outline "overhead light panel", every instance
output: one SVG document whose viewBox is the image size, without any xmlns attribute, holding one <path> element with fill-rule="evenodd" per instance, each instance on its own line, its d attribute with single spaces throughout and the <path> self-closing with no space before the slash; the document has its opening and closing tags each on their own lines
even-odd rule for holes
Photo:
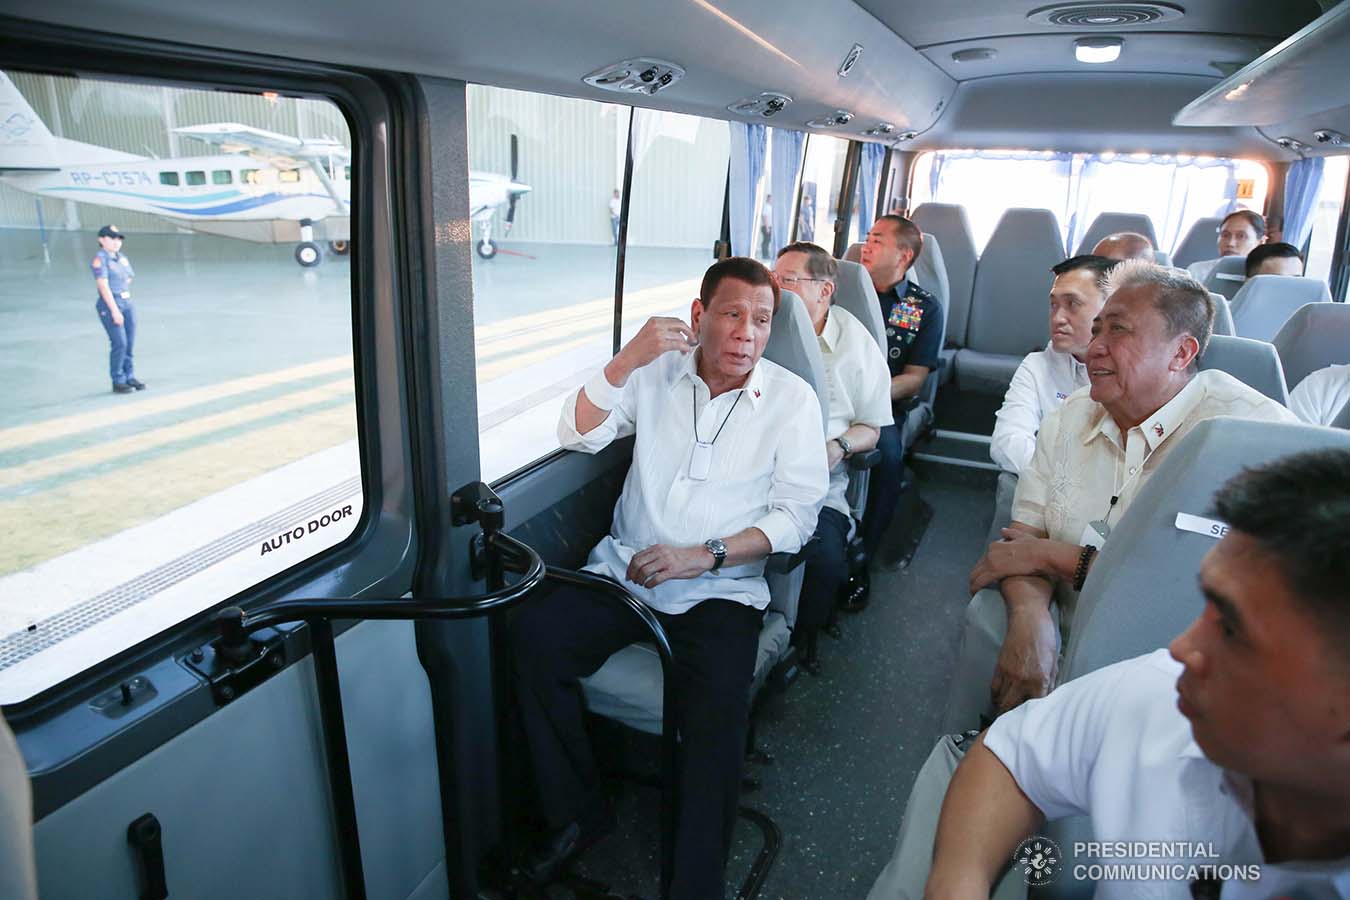
<svg viewBox="0 0 1350 900">
<path fill-rule="evenodd" d="M 841 127 L 846 125 L 853 120 L 853 113 L 843 109 L 834 111 L 829 115 L 810 120 L 806 124 L 808 128 L 825 129 Z"/>
<path fill-rule="evenodd" d="M 863 51 L 862 45 L 854 43 L 836 72 L 840 78 L 847 77 L 859 61 Z"/>
<path fill-rule="evenodd" d="M 913 140 L 917 137 L 917 132 L 912 130 L 906 130 L 895 135 L 894 142 L 896 144 Z"/>
<path fill-rule="evenodd" d="M 1123 39 L 1116 37 L 1088 37 L 1075 40 L 1075 55 L 1078 62 L 1088 64 L 1102 64 L 1114 62 L 1119 58 L 1123 44 Z"/>
<path fill-rule="evenodd" d="M 891 134 L 895 131 L 895 126 L 889 123 L 881 122 L 870 128 L 865 130 L 863 134 L 870 137 L 883 137 Z"/>
<path fill-rule="evenodd" d="M 684 68 L 673 62 L 650 58 L 632 58 L 593 71 L 582 78 L 583 82 L 593 87 L 614 92 L 654 95 L 675 83 L 685 75 Z"/>
<path fill-rule="evenodd" d="M 994 48 L 984 47 L 973 47 L 955 51 L 951 55 L 952 61 L 960 63 L 975 62 L 991 60 L 997 56 L 997 52 Z"/>
<path fill-rule="evenodd" d="M 739 115 L 752 116 L 771 117 L 780 112 L 793 102 L 789 95 L 775 92 L 763 92 L 756 96 L 743 99 L 727 106 L 728 110 Z"/>
</svg>

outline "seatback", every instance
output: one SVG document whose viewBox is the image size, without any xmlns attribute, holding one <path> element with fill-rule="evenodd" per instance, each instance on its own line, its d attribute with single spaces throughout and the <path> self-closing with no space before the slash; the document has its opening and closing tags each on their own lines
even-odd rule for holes
<svg viewBox="0 0 1350 900">
<path fill-rule="evenodd" d="M 1291 391 L 1311 372 L 1333 365 L 1350 363 L 1350 306 L 1342 303 L 1310 303 L 1297 309 L 1275 336 L 1273 343 L 1280 357 L 1287 386 Z"/>
<path fill-rule="evenodd" d="M 978 258 L 968 217 L 963 207 L 951 204 L 925 203 L 914 209 L 911 219 L 924 234 L 936 237 L 942 248 L 948 282 L 947 324 L 946 331 L 947 342 L 953 346 L 965 346 L 969 313 Z"/>
<path fill-rule="evenodd" d="M 846 310 L 861 322 L 873 336 L 884 355 L 886 348 L 885 326 L 880 309 L 879 300 L 867 270 L 858 262 L 845 259 L 838 262 L 839 267 L 833 304 Z"/>
<path fill-rule="evenodd" d="M 802 300 L 792 291 L 781 291 L 779 307 L 772 320 L 770 336 L 762 356 L 805 379 L 815 392 L 820 405 L 822 424 L 822 436 L 828 417 L 828 391 L 823 359 L 812 323 Z"/>
<path fill-rule="evenodd" d="M 1234 324 L 1229 301 L 1223 295 L 1215 293 L 1209 293 L 1215 307 L 1215 314 L 1212 334 L 1230 336 L 1235 335 Z"/>
<path fill-rule="evenodd" d="M 1334 447 L 1350 449 L 1350 433 L 1314 426 L 1219 417 L 1199 423 L 1165 459 L 1142 489 L 1106 542 L 1080 594 L 1062 680 L 1066 681 L 1107 665 L 1163 647 L 1190 624 L 1202 609 L 1203 600 L 1195 582 L 1202 556 L 1215 545 L 1214 537 L 1177 528 L 1178 513 L 1207 517 L 1215 491 L 1243 469 L 1303 451 Z"/>
<path fill-rule="evenodd" d="M 1111 212 L 1102 212 L 1094 220 L 1079 243 L 1074 255 L 1088 254 L 1095 245 L 1110 234 L 1121 232 L 1132 232 L 1144 235 L 1157 250 L 1158 242 L 1151 218 L 1142 214 Z"/>
<path fill-rule="evenodd" d="M 862 242 L 853 242 L 846 250 L 842 258 L 843 260 L 861 264 L 861 254 Z"/>
<path fill-rule="evenodd" d="M 1340 429 L 1350 430 L 1350 402 L 1347 402 L 1341 409 L 1331 424 L 1332 427 Z"/>
<path fill-rule="evenodd" d="M 1053 276 L 1050 269 L 1064 258 L 1063 246 L 1055 216 L 1050 210 L 1014 208 L 1005 211 L 977 265 L 968 323 L 966 346 L 972 350 L 1020 357 L 1043 348 L 1049 339 L 1046 299 Z"/>
<path fill-rule="evenodd" d="M 1288 406 L 1288 394 L 1279 356 L 1272 344 L 1242 337 L 1214 335 L 1199 362 L 1200 370 L 1216 370 L 1225 372 L 1268 397 L 1284 405 Z"/>
<path fill-rule="evenodd" d="M 1300 307 L 1312 303 L 1330 302 L 1330 294 L 1326 283 L 1320 279 L 1301 276 L 1257 275 L 1245 282 L 1233 298 L 1232 309 L 1235 330 L 1238 335 L 1268 341 L 1273 340 L 1281 328 Z"/>
<path fill-rule="evenodd" d="M 911 281 L 932 294 L 946 311 L 950 311 L 950 280 L 946 269 L 945 258 L 939 239 L 933 235 L 924 233 L 923 238 L 923 249 L 919 259 L 914 262 L 909 271 L 908 276 Z"/>
<path fill-rule="evenodd" d="M 1217 233 L 1222 223 L 1222 217 L 1208 217 L 1197 220 L 1191 227 L 1182 241 L 1175 249 L 1172 255 L 1173 265 L 1183 269 L 1195 262 L 1214 258 L 1218 255 L 1217 244 Z"/>
<path fill-rule="evenodd" d="M 1224 257 L 1218 260 L 1214 268 L 1208 276 L 1204 285 L 1209 292 L 1221 294 L 1230 300 L 1234 299 L 1246 280 L 1245 275 L 1246 257 L 1241 255 Z"/>
</svg>

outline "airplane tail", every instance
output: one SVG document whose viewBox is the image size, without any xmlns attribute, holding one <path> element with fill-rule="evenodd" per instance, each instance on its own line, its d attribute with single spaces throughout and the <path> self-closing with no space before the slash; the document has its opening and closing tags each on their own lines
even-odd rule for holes
<svg viewBox="0 0 1350 900">
<path fill-rule="evenodd" d="M 0 71 L 0 172 L 13 171 L 54 171 L 65 165 L 136 160 L 138 156 L 54 136 L 6 73 Z"/>
</svg>

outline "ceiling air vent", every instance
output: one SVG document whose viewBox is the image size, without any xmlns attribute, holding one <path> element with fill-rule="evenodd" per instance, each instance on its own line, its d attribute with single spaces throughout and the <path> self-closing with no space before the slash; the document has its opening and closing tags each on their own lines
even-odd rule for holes
<svg viewBox="0 0 1350 900">
<path fill-rule="evenodd" d="M 1039 8 L 1028 13 L 1027 18 L 1034 23 L 1081 30 L 1094 28 L 1117 29 L 1124 27 L 1155 24 L 1180 19 L 1186 10 L 1173 4 L 1136 2 L 1110 3 L 1080 2 L 1059 4 Z"/>
<path fill-rule="evenodd" d="M 583 82 L 596 88 L 623 93 L 640 93 L 654 95 L 683 77 L 686 71 L 678 64 L 651 58 L 634 58 L 619 62 L 594 71 L 583 77 Z"/>
<path fill-rule="evenodd" d="M 841 127 L 846 125 L 853 119 L 853 114 L 846 110 L 835 110 L 831 114 L 811 120 L 806 123 L 807 127 L 819 129 L 824 129 Z"/>
<path fill-rule="evenodd" d="M 752 116 L 772 117 L 792 103 L 792 99 L 789 95 L 773 92 L 764 92 L 754 97 L 746 98 L 729 105 L 727 110 L 741 115 Z"/>
<path fill-rule="evenodd" d="M 889 123 L 881 122 L 863 132 L 864 135 L 872 137 L 883 137 L 891 134 L 895 131 L 895 126 Z"/>
</svg>

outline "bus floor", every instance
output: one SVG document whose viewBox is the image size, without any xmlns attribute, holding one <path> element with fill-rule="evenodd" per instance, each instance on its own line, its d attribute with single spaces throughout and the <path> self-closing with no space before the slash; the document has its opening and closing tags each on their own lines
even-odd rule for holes
<svg viewBox="0 0 1350 900">
<path fill-rule="evenodd" d="M 758 745 L 775 757 L 773 763 L 746 767 L 760 781 L 760 789 L 743 793 L 742 803 L 770 815 L 782 831 L 782 845 L 760 895 L 765 900 L 834 900 L 864 897 L 893 850 L 903 808 L 914 778 L 936 740 L 958 646 L 968 574 L 980 553 L 992 514 L 995 473 L 922 462 L 917 468 L 924 498 L 936 511 L 910 568 L 898 573 L 873 570 L 871 604 L 859 614 L 841 614 L 842 639 L 821 638 L 822 675 L 802 674 L 785 694 L 768 696 L 758 713 Z M 619 827 L 579 861 L 577 873 L 608 883 L 616 894 L 655 898 L 658 796 L 654 788 L 625 785 L 618 807 Z M 738 824 L 728 875 L 730 897 L 751 867 L 761 842 L 758 830 L 743 818 Z"/>
</svg>

